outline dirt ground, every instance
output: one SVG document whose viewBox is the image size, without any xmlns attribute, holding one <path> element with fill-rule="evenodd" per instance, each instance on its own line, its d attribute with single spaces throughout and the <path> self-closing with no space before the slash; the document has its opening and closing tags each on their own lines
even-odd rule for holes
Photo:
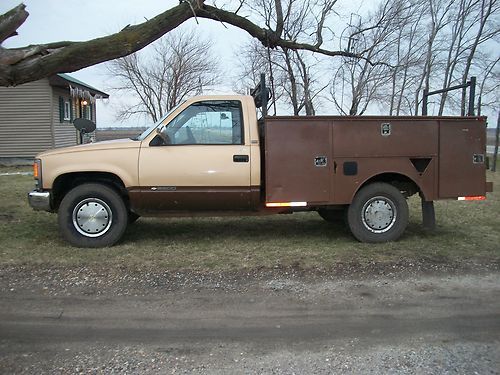
<svg viewBox="0 0 500 375">
<path fill-rule="evenodd" d="M 359 373 L 382 374 L 499 374 L 500 364 L 500 275 L 497 269 L 479 266 L 472 270 L 439 270 L 413 265 L 411 273 L 395 265 L 358 272 L 332 272 L 318 275 L 286 270 L 267 270 L 233 274 L 199 274 L 79 268 L 50 268 L 4 267 L 0 271 L 0 373 L 53 374 L 92 373 L 121 374 L 152 374 L 159 373 L 288 374 Z"/>
</svg>

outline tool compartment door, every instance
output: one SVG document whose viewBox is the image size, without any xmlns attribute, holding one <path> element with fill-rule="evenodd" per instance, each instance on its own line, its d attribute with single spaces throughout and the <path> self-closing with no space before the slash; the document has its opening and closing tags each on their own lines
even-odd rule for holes
<svg viewBox="0 0 500 375">
<path fill-rule="evenodd" d="M 440 120 L 439 177 L 439 198 L 455 198 L 463 196 L 474 196 L 485 195 L 486 184 L 485 167 L 485 124 L 483 118 L 472 118 L 468 119 L 460 119 Z"/>
<path fill-rule="evenodd" d="M 265 176 L 266 202 L 294 202 L 325 203 L 331 200 L 331 177 L 333 165 L 331 143 L 332 122 L 328 120 L 283 118 L 266 119 L 265 128 Z"/>
</svg>

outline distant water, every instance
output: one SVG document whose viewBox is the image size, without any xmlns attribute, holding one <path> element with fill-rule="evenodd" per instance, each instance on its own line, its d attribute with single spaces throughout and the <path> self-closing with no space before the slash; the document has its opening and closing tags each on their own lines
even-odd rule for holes
<svg viewBox="0 0 500 375">
<path fill-rule="evenodd" d="M 0 176 L 4 176 L 21 175 L 33 175 L 33 172 L 7 172 L 5 173 L 0 173 Z"/>
</svg>

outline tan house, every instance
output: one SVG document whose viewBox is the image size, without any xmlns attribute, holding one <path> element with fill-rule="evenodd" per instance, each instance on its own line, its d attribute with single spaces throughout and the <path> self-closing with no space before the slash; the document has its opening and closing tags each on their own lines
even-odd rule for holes
<svg viewBox="0 0 500 375">
<path fill-rule="evenodd" d="M 109 95 L 97 89 L 66 74 L 58 74 L 51 77 L 14 87 L 0 87 L 0 159 L 29 159 L 34 157 L 37 153 L 48 149 L 74 145 L 81 143 L 80 134 L 76 130 L 72 123 L 74 119 L 82 117 L 96 122 L 96 100 L 110 97 Z M 86 136 L 87 141 L 95 135 L 91 134 Z"/>
</svg>

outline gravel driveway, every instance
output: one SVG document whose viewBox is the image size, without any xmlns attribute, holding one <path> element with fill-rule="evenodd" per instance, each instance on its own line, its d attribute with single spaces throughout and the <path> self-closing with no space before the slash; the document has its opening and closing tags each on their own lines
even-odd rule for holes
<svg viewBox="0 0 500 375">
<path fill-rule="evenodd" d="M 311 275 L 285 271 L 211 275 L 176 273 L 78 268 L 4 268 L 0 270 L 0 373 L 59 374 L 85 373 L 128 374 L 184 373 L 265 374 L 497 374 L 500 368 L 500 273 L 496 270 L 473 271 L 399 272 L 388 267 L 382 271 L 337 275 Z"/>
</svg>

